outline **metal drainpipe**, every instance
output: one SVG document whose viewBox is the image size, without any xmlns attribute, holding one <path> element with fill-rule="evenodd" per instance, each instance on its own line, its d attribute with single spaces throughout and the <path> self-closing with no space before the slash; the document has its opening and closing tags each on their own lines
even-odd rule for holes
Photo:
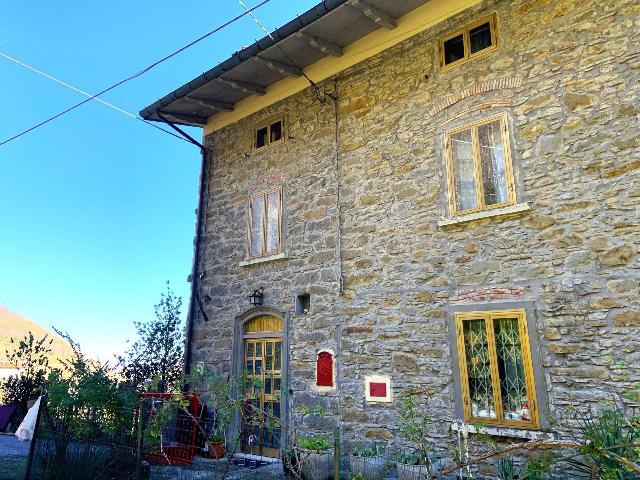
<svg viewBox="0 0 640 480">
<path fill-rule="evenodd" d="M 198 200 L 194 254 L 192 263 L 191 280 L 192 287 L 187 316 L 185 353 L 184 364 L 184 373 L 189 374 L 191 370 L 191 361 L 194 314 L 195 310 L 198 282 L 198 262 L 200 251 L 201 229 L 202 220 L 204 213 L 204 191 L 206 187 L 207 179 L 207 167 L 208 151 L 205 146 L 193 138 L 162 115 L 161 111 L 157 110 L 156 114 L 163 122 L 176 131 L 191 143 L 199 147 L 201 152 L 201 163 Z"/>
<path fill-rule="evenodd" d="M 195 313 L 196 298 L 198 285 L 199 275 L 198 268 L 200 252 L 201 230 L 202 218 L 204 214 L 204 191 L 206 186 L 207 176 L 207 165 L 208 153 L 206 148 L 201 148 L 201 167 L 198 198 L 198 210 L 196 222 L 196 229 L 193 261 L 192 266 L 192 283 L 191 294 L 187 318 L 186 339 L 184 367 L 184 373 L 189 374 L 191 370 L 192 339 L 193 335 L 193 324 Z"/>
</svg>

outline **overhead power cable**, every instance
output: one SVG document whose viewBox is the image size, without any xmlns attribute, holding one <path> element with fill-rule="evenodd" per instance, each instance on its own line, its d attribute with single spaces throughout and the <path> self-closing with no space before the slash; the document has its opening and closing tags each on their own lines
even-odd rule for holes
<svg viewBox="0 0 640 480">
<path fill-rule="evenodd" d="M 298 67 L 300 71 L 305 78 L 311 85 L 314 89 L 319 100 L 322 102 L 324 101 L 320 98 L 320 88 L 304 71 L 291 57 L 282 47 L 275 39 L 272 35 L 251 11 L 255 9 L 249 9 L 242 0 L 237 0 L 245 10 L 245 13 L 250 15 L 257 24 L 266 34 L 274 43 L 274 44 L 293 65 L 293 66 Z"/>
<path fill-rule="evenodd" d="M 241 18 L 269 2 L 271 0 L 264 0 L 250 9 L 235 17 L 175 51 L 167 55 L 136 73 L 108 87 L 96 94 L 90 97 L 31 127 L 1 142 L 0 147 L 42 126 L 54 120 L 100 96 L 116 88 L 121 85 L 130 81 L 143 75 L 158 65 L 162 63 L 210 36 L 235 22 Z"/>
<path fill-rule="evenodd" d="M 0 56 L 1 56 L 15 63 L 40 75 L 53 81 L 102 104 L 108 107 L 120 112 L 129 117 L 141 121 L 150 126 L 160 130 L 172 136 L 184 141 L 188 141 L 182 137 L 159 126 L 145 120 L 139 116 L 125 110 L 115 105 L 105 101 L 92 95 L 44 72 L 4 53 L 0 51 Z"/>
</svg>

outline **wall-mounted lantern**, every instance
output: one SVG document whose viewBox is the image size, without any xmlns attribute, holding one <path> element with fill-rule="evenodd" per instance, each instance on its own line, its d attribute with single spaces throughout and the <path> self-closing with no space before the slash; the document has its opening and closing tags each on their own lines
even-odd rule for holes
<svg viewBox="0 0 640 480">
<path fill-rule="evenodd" d="M 256 306 L 260 306 L 263 304 L 264 294 L 264 288 L 262 287 L 258 290 L 254 290 L 253 294 L 249 294 L 250 304 Z"/>
</svg>

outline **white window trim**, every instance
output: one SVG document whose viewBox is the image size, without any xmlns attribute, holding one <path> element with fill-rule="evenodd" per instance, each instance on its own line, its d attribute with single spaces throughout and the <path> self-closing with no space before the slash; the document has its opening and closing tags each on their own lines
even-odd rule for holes
<svg viewBox="0 0 640 480">
<path fill-rule="evenodd" d="M 530 204 L 525 202 L 498 208 L 461 215 L 449 218 L 441 218 L 438 222 L 438 227 L 444 227 L 467 223 L 473 221 L 487 218 L 498 217 L 529 211 L 531 210 Z"/>
<path fill-rule="evenodd" d="M 248 266 L 280 260 L 289 258 L 285 252 L 281 252 L 276 254 L 248 259 L 239 262 L 239 266 L 243 267 Z"/>
<path fill-rule="evenodd" d="M 372 375 L 370 376 L 365 376 L 365 398 L 366 402 L 371 403 L 392 403 L 391 384 L 391 379 L 389 376 L 377 375 Z M 385 383 L 387 387 L 386 390 L 386 397 L 372 397 L 370 394 L 370 383 Z"/>
<path fill-rule="evenodd" d="M 531 440 L 535 440 L 552 441 L 557 439 L 555 434 L 551 432 L 546 432 L 541 430 L 521 429 L 509 427 L 487 426 L 483 426 L 479 427 L 471 424 L 465 424 L 468 434 L 483 434 L 491 436 L 511 438 L 519 438 Z M 463 424 L 457 422 L 453 422 L 450 427 L 453 432 L 463 432 Z"/>
</svg>

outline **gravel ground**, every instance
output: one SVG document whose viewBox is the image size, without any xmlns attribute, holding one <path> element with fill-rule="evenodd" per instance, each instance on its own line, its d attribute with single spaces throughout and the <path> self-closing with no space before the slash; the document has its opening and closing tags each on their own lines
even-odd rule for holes
<svg viewBox="0 0 640 480">
<path fill-rule="evenodd" d="M 29 450 L 29 443 L 19 441 L 14 435 L 6 435 L 0 434 L 0 480 L 22 480 Z"/>
<path fill-rule="evenodd" d="M 11 457 L 28 456 L 30 443 L 26 442 L 22 442 L 17 439 L 14 435 L 8 435 L 0 434 L 0 457 Z"/>
</svg>

